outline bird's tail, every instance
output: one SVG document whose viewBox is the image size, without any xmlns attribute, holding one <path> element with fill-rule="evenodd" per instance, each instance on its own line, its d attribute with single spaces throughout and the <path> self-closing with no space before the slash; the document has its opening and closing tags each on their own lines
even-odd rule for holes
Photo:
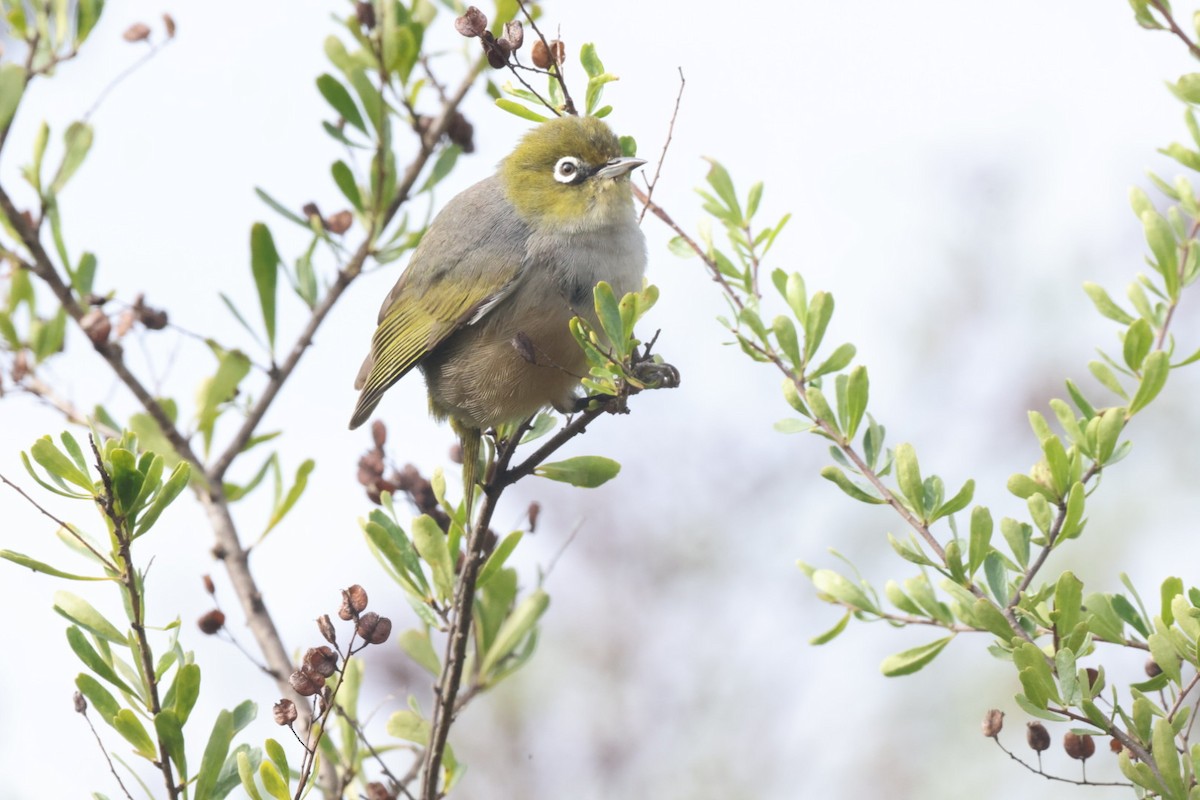
<svg viewBox="0 0 1200 800">
<path fill-rule="evenodd" d="M 462 476 L 464 488 L 464 500 L 466 515 L 466 530 L 470 530 L 473 523 L 473 510 L 476 487 L 480 479 L 479 468 L 481 452 L 482 433 L 479 428 L 469 427 L 452 421 L 453 426 L 459 435 L 462 453 Z"/>
</svg>

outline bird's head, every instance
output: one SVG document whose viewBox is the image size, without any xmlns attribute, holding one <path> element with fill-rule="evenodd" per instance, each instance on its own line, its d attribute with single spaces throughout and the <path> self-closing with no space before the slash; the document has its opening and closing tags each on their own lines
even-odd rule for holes
<svg viewBox="0 0 1200 800">
<path fill-rule="evenodd" d="M 506 195 L 521 217 L 534 227 L 543 230 L 569 232 L 601 228 L 628 218 L 632 210 L 632 198 L 628 175 L 631 171 L 646 162 L 638 158 L 623 157 L 618 139 L 604 122 L 593 117 L 564 116 L 545 122 L 525 135 L 517 147 L 501 164 L 500 173 Z"/>
</svg>

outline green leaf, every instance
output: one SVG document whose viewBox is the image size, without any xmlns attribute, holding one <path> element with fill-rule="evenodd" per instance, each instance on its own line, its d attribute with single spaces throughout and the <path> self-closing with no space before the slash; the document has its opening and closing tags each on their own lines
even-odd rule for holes
<svg viewBox="0 0 1200 800">
<path fill-rule="evenodd" d="M 66 632 L 69 645 L 73 651 L 88 668 L 124 692 L 136 696 L 138 694 L 122 680 L 117 675 L 110 665 L 105 662 L 88 641 L 81 629 L 75 626 L 70 626 Z"/>
<path fill-rule="evenodd" d="M 973 575 L 982 565 L 990 550 L 990 542 L 993 530 L 993 522 L 992 517 L 988 509 L 982 506 L 976 506 L 971 512 L 968 552 L 968 574 Z"/>
<path fill-rule="evenodd" d="M 385 728 L 388 735 L 424 746 L 428 743 L 430 734 L 430 723 L 411 710 L 405 709 L 396 712 L 389 718 Z"/>
<path fill-rule="evenodd" d="M 309 475 L 315 467 L 315 461 L 311 459 L 306 459 L 297 470 L 295 481 L 282 501 L 275 508 L 266 528 L 259 538 L 265 537 L 275 526 L 279 524 L 299 499 L 306 488 Z"/>
<path fill-rule="evenodd" d="M 93 142 L 93 130 L 87 123 L 77 121 L 70 124 L 64 134 L 64 152 L 63 159 L 51 182 L 49 190 L 51 195 L 58 195 L 84 160 Z"/>
<path fill-rule="evenodd" d="M 499 542 L 480 570 L 476 583 L 478 587 L 484 586 L 499 570 L 504 564 L 523 536 L 523 531 L 514 531 Z"/>
<path fill-rule="evenodd" d="M 191 472 L 189 463 L 181 461 L 176 465 L 169 478 L 156 494 L 150 506 L 140 517 L 134 533 L 134 538 L 140 536 L 153 526 L 161 514 L 182 492 L 188 486 Z"/>
<path fill-rule="evenodd" d="M 853 613 L 848 610 L 835 625 L 827 631 L 809 640 L 809 645 L 819 646 L 827 643 L 835 638 L 844 631 Z"/>
<path fill-rule="evenodd" d="M 24 91 L 26 83 L 26 72 L 24 68 L 15 63 L 0 64 L 0 132 L 8 129 L 16 112 Z"/>
<path fill-rule="evenodd" d="M 250 243 L 252 273 L 259 298 L 269 345 L 273 353 L 276 329 L 276 296 L 278 272 L 281 261 L 269 229 L 264 223 L 256 223 L 252 226 Z"/>
<path fill-rule="evenodd" d="M 1085 282 L 1083 288 L 1095 306 L 1098 312 L 1105 317 L 1124 325 L 1130 325 L 1135 318 L 1119 307 L 1102 287 L 1095 283 Z"/>
<path fill-rule="evenodd" d="M 1163 277 L 1169 295 L 1174 296 L 1173 288 L 1177 286 L 1178 278 L 1177 245 L 1174 233 L 1166 219 L 1154 211 L 1144 211 L 1140 216 L 1146 238 L 1154 257 L 1155 267 Z"/>
<path fill-rule="evenodd" d="M 292 800 L 288 782 L 280 772 L 277 766 L 272 762 L 268 760 L 262 762 L 259 767 L 258 773 L 264 787 L 269 795 L 276 800 Z"/>
<path fill-rule="evenodd" d="M 1129 415 L 1134 414 L 1147 406 L 1159 393 L 1166 383 L 1170 371 L 1169 356 L 1165 350 L 1157 350 L 1145 358 L 1142 373 L 1142 379 L 1129 406 Z"/>
<path fill-rule="evenodd" d="M 618 302 L 610 285 L 606 281 L 601 281 L 593 288 L 594 306 L 600 324 L 610 343 L 619 349 L 625 340 L 625 335 Z"/>
<path fill-rule="evenodd" d="M 427 515 L 422 515 L 413 520 L 413 542 L 420 557 L 431 567 L 434 584 L 439 599 L 448 599 L 453 592 L 454 578 L 452 556 L 447 545 L 447 536 L 433 519 Z"/>
<path fill-rule="evenodd" d="M 414 629 L 410 629 L 401 634 L 398 640 L 401 649 L 418 665 L 435 677 L 440 674 L 441 666 L 440 661 L 432 645 L 428 632 Z"/>
<path fill-rule="evenodd" d="M 83 44 L 98 21 L 104 5 L 104 0 L 78 0 L 76 7 L 76 24 L 74 46 L 76 50 Z M 4 90 L 0 87 L 0 96 L 4 96 Z"/>
<path fill-rule="evenodd" d="M 725 168 L 713 158 L 705 157 L 710 165 L 706 178 L 707 183 L 712 187 L 717 196 L 732 215 L 738 225 L 744 224 L 744 218 L 740 204 L 737 197 L 731 177 Z"/>
<path fill-rule="evenodd" d="M 482 675 L 487 676 L 532 633 L 537 622 L 547 609 L 550 599 L 548 594 L 543 589 L 537 589 L 521 601 L 501 626 L 483 659 L 480 669 Z"/>
<path fill-rule="evenodd" d="M 494 102 L 497 107 L 518 117 L 538 123 L 545 122 L 547 118 L 522 104 L 507 98 L 497 98 Z"/>
<path fill-rule="evenodd" d="M 868 504 L 885 504 L 885 500 L 877 496 L 870 494 L 851 481 L 840 468 L 830 465 L 821 470 L 821 476 L 832 482 L 852 498 Z"/>
<path fill-rule="evenodd" d="M 234 716 L 230 711 L 224 709 L 219 712 L 206 745 L 197 777 L 193 796 L 195 800 L 213 800 L 214 790 L 231 743 L 236 731 Z"/>
<path fill-rule="evenodd" d="M 101 683 L 91 676 L 85 673 L 80 673 L 75 680 L 76 687 L 80 691 L 103 720 L 108 724 L 112 725 L 115 717 L 121 708 L 118 702 L 113 696 Z"/>
<path fill-rule="evenodd" d="M 811 380 L 826 374 L 839 371 L 848 365 L 853 359 L 856 354 L 856 347 L 849 343 L 844 343 L 836 348 L 833 353 L 813 370 L 807 374 L 807 378 Z"/>
<path fill-rule="evenodd" d="M 566 483 L 583 488 L 595 488 L 607 482 L 617 475 L 620 470 L 620 463 L 608 458 L 599 456 L 577 456 L 558 462 L 540 465 L 534 470 L 534 474 L 548 479 Z"/>
<path fill-rule="evenodd" d="M 154 723 L 156 734 L 174 763 L 182 779 L 185 783 L 188 778 L 185 742 L 182 727 L 182 722 L 173 709 L 164 709 L 154 716 Z"/>
<path fill-rule="evenodd" d="M 1013 661 L 1019 671 L 1019 678 L 1027 698 L 1036 708 L 1044 709 L 1051 700 L 1059 702 L 1058 689 L 1050 667 L 1042 650 L 1032 643 L 1024 642 L 1013 649 Z"/>
<path fill-rule="evenodd" d="M 1100 361 L 1093 360 L 1088 363 L 1088 369 L 1099 382 L 1115 394 L 1123 399 L 1127 399 L 1128 396 L 1114 373 L 1107 365 Z"/>
<path fill-rule="evenodd" d="M 95 493 L 95 487 L 90 477 L 84 472 L 56 446 L 50 436 L 42 436 L 30 447 L 30 454 L 36 462 L 44 468 L 53 477 L 68 481 L 82 489 L 90 495 Z"/>
<path fill-rule="evenodd" d="M 458 145 L 450 145 L 442 149 L 434 163 L 426 180 L 420 190 L 421 194 L 431 190 L 447 176 L 453 169 L 462 150 Z"/>
<path fill-rule="evenodd" d="M 889 656 L 881 663 L 881 672 L 888 677 L 896 677 L 915 673 L 932 661 L 946 646 L 954 637 L 948 636 L 936 641 Z"/>
<path fill-rule="evenodd" d="M 921 518 L 925 518 L 924 497 L 924 488 L 915 451 L 911 444 L 903 443 L 896 447 L 895 452 L 896 475 L 900 490 L 917 516 Z"/>
<path fill-rule="evenodd" d="M 580 61 L 586 73 L 590 77 L 595 77 L 601 75 L 604 71 L 604 67 L 596 51 L 594 43 L 586 43 L 582 45 L 580 52 Z"/>
<path fill-rule="evenodd" d="M 829 596 L 841 604 L 853 609 L 873 613 L 879 612 L 860 586 L 838 573 L 828 569 L 818 569 L 810 576 L 815 589 L 821 594 Z"/>
<path fill-rule="evenodd" d="M 972 501 L 975 484 L 973 479 L 969 479 L 963 486 L 956 495 L 937 507 L 930 517 L 931 521 L 939 519 L 956 513 L 966 507 Z"/>
<path fill-rule="evenodd" d="M 203 435 L 206 452 L 211 443 L 215 423 L 219 413 L 219 407 L 233 398 L 238 386 L 250 371 L 250 361 L 242 352 L 234 351 L 217 351 L 218 365 L 216 373 L 202 383 L 197 400 L 197 427 Z"/>
<path fill-rule="evenodd" d="M 260 199 L 275 211 L 290 221 L 308 230 L 311 230 L 309 222 L 298 215 L 273 198 L 263 188 L 255 187 L 255 193 Z"/>
<path fill-rule="evenodd" d="M 54 593 L 54 611 L 100 638 L 113 643 L 124 646 L 127 642 L 126 636 L 104 617 L 101 613 L 85 600 L 71 593 L 61 590 Z"/>
<path fill-rule="evenodd" d="M 348 89 L 339 81 L 331 75 L 323 74 L 316 79 L 317 87 L 323 97 L 345 121 L 366 134 L 367 132 L 364 120 Z"/>
<path fill-rule="evenodd" d="M 343 161 L 339 160 L 332 164 L 331 173 L 335 183 L 346 198 L 357 211 L 363 211 L 363 204 L 359 188 L 350 167 Z"/>
<path fill-rule="evenodd" d="M 1126 364 L 1135 372 L 1141 369 L 1143 361 L 1149 353 L 1153 343 L 1154 335 L 1149 323 L 1143 318 L 1138 318 L 1130 324 L 1125 334 L 1123 344 L 1123 357 Z"/>
<path fill-rule="evenodd" d="M 35 572 L 69 580 L 80 581 L 93 581 L 116 580 L 108 576 L 88 576 L 64 572 L 43 562 L 34 559 L 23 554 L 8 550 L 0 550 L 0 558 L 30 569 Z"/>
<path fill-rule="evenodd" d="M 817 291 L 812 297 L 804 323 L 805 331 L 805 340 L 804 353 L 806 363 L 813 358 L 824 336 L 825 332 L 834 310 L 834 301 L 832 295 L 822 291 Z"/>
<path fill-rule="evenodd" d="M 1058 637 L 1063 640 L 1070 635 L 1083 616 L 1082 601 L 1082 595 L 1083 583 L 1070 572 L 1064 572 L 1056 583 L 1054 609 L 1051 615 Z"/>
<path fill-rule="evenodd" d="M 136 754 L 150 761 L 157 761 L 157 753 L 154 741 L 136 714 L 130 709 L 122 708 L 115 716 L 112 722 L 113 728 L 135 748 Z"/>
</svg>

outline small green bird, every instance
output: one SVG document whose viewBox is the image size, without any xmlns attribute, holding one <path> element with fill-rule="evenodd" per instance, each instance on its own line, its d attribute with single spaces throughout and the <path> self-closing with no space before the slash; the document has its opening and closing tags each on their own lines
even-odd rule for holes
<svg viewBox="0 0 1200 800">
<path fill-rule="evenodd" d="M 645 161 L 623 156 L 616 136 L 597 118 L 568 116 L 547 121 L 527 134 L 494 174 L 453 198 L 432 222 L 404 272 L 383 303 L 370 350 L 354 383 L 361 392 L 350 423 L 351 430 L 368 420 L 385 392 L 415 366 L 425 375 L 432 414 L 439 420 L 449 418 L 462 440 L 469 498 L 483 430 L 527 418 L 549 405 L 564 413 L 575 409 L 577 388 L 587 371 L 585 356 L 569 331 L 569 319 L 578 315 L 597 325 L 592 298 L 593 287 L 602 280 L 611 284 L 616 297 L 640 289 L 646 262 L 645 241 L 636 218 L 628 175 Z"/>
</svg>

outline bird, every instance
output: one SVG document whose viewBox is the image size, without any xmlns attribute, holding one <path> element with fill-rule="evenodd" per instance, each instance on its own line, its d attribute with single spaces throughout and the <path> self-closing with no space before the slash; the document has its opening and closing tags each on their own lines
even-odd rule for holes
<svg viewBox="0 0 1200 800">
<path fill-rule="evenodd" d="M 469 516 L 483 431 L 527 419 L 548 407 L 567 414 L 578 408 L 577 390 L 587 370 L 585 355 L 569 330 L 570 320 L 577 315 L 598 326 L 592 300 L 595 285 L 607 280 L 617 297 L 641 289 L 647 259 L 646 246 L 633 205 L 630 173 L 646 161 L 623 155 L 619 140 L 605 122 L 594 117 L 562 116 L 545 121 L 526 133 L 493 174 L 454 197 L 433 219 L 404 271 L 383 302 L 371 346 L 353 384 L 360 393 L 349 426 L 353 430 L 369 419 L 386 391 L 415 367 L 424 374 L 432 416 L 450 421 L 462 444 L 465 494 Z"/>
</svg>

